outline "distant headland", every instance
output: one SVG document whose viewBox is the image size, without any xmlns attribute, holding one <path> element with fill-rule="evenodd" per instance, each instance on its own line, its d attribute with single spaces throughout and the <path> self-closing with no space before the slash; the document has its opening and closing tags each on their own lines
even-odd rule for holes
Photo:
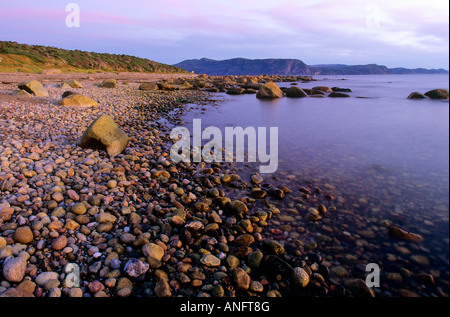
<svg viewBox="0 0 450 317">
<path fill-rule="evenodd" d="M 186 60 L 174 65 L 190 72 L 205 74 L 214 76 L 235 75 L 282 75 L 286 76 L 307 75 L 365 75 L 388 74 L 449 74 L 448 70 L 442 69 L 430 69 L 418 68 L 414 69 L 402 68 L 389 68 L 385 66 L 376 64 L 360 65 L 329 64 L 313 65 L 308 65 L 302 61 L 297 59 L 254 59 L 236 58 L 225 60 L 216 60 L 204 58 L 198 59 Z"/>
</svg>

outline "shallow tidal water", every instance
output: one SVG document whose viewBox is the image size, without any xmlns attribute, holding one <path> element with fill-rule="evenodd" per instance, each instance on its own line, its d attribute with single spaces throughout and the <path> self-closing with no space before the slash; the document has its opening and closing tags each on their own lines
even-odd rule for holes
<svg viewBox="0 0 450 317">
<path fill-rule="evenodd" d="M 219 101 L 213 105 L 194 107 L 183 116 L 184 125 L 192 131 L 192 119 L 202 118 L 202 127 L 215 126 L 224 131 L 224 127 L 278 127 L 279 165 L 276 173 L 262 175 L 266 183 L 276 186 L 285 186 L 292 190 L 283 200 L 270 200 L 282 212 L 271 220 L 265 236 L 284 241 L 294 249 L 297 244 L 322 255 L 330 268 L 339 267 L 335 270 L 331 269 L 331 277 L 340 281 L 350 278 L 365 278 L 365 264 L 376 262 L 382 269 L 381 286 L 374 291 L 381 296 L 393 296 L 404 295 L 405 290 L 414 292 L 421 296 L 444 296 L 448 295 L 449 265 L 449 101 L 419 100 L 406 100 L 412 91 L 424 92 L 438 88 L 449 89 L 448 75 L 373 75 L 368 76 L 337 76 L 315 77 L 318 81 L 297 84 L 304 89 L 320 86 L 351 88 L 351 98 L 285 98 L 274 100 L 259 100 L 253 95 L 232 96 L 221 93 L 215 94 Z M 425 237 L 424 243 L 414 243 L 397 240 L 389 236 L 388 231 L 391 224 Z M 309 221 L 306 216 L 308 207 L 316 207 L 323 203 L 329 210 L 320 221 Z M 237 164 L 241 173 L 248 176 L 258 171 L 260 163 Z M 307 198 L 298 190 L 303 187 L 311 189 L 312 194 Z M 430 275 L 435 279 L 432 284 L 422 275 Z M 334 196 L 333 200 L 324 199 L 327 194 Z M 277 83 L 286 87 L 292 83 Z"/>
</svg>

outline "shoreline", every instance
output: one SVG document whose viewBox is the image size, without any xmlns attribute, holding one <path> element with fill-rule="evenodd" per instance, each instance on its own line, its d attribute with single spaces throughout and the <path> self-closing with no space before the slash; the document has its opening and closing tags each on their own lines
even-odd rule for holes
<svg viewBox="0 0 450 317">
<path fill-rule="evenodd" d="M 210 101 L 206 92 L 184 91 L 149 93 L 135 90 L 133 85 L 120 86 L 116 89 L 101 89 L 88 84 L 88 88 L 76 89 L 100 102 L 97 108 L 60 107 L 56 104 L 64 89 L 47 85 L 50 98 L 0 99 L 2 149 L 0 178 L 2 185 L 2 235 L 0 257 L 5 277 L 1 284 L 0 296 L 75 297 L 141 296 L 158 297 L 177 296 L 281 296 L 276 277 L 266 277 L 267 273 L 280 265 L 283 279 L 292 283 L 291 287 L 300 289 L 310 281 L 304 269 L 292 269 L 298 265 L 308 267 L 297 258 L 289 264 L 285 263 L 283 246 L 274 240 L 264 244 L 261 233 L 272 212 L 250 212 L 246 204 L 252 199 L 243 197 L 232 201 L 226 196 L 227 188 L 246 186 L 246 181 L 233 172 L 233 165 L 173 164 L 166 160 L 169 128 L 158 121 L 161 117 L 173 123 L 179 121 L 184 108 L 181 102 L 201 104 Z M 74 143 L 90 122 L 102 113 L 110 115 L 131 138 L 126 152 L 110 160 L 103 150 L 81 149 Z M 80 267 L 80 287 L 72 287 L 67 269 L 71 262 Z M 26 268 L 14 276 L 5 273 L 13 261 Z M 263 273 L 258 273 L 261 263 L 266 266 Z"/>
<path fill-rule="evenodd" d="M 168 158 L 170 125 L 180 124 L 189 103 L 203 112 L 208 110 L 207 105 L 218 102 L 216 96 L 199 90 L 153 91 L 147 92 L 138 90 L 141 83 L 162 80 L 168 85 L 183 87 L 184 78 L 205 90 L 209 90 L 207 77 L 197 76 L 163 78 L 140 76 L 125 84 L 120 79 L 118 88 L 110 89 L 95 87 L 104 77 L 92 80 L 85 74 L 79 79 L 86 88 L 72 90 L 89 96 L 100 103 L 97 108 L 63 107 L 56 105 L 65 89 L 56 87 L 66 75 L 47 75 L 49 98 L 22 98 L 0 95 L 0 135 L 2 142 L 0 178 L 2 220 L 0 224 L 0 266 L 4 270 L 7 257 L 26 259 L 26 268 L 20 282 L 4 280 L 0 283 L 0 296 L 105 297 L 164 297 L 168 296 L 203 297 L 279 297 L 304 297 L 376 296 L 362 279 L 353 279 L 344 285 L 332 276 L 344 272 L 331 272 L 324 253 L 293 239 L 287 241 L 281 229 L 289 222 L 304 217 L 278 208 L 273 201 L 257 196 L 259 190 L 271 191 L 271 198 L 288 195 L 312 201 L 305 204 L 322 212 L 333 205 L 327 203 L 332 196 L 311 183 L 293 194 L 287 180 L 257 180 L 252 184 L 251 177 L 234 164 L 173 164 Z M 93 119 L 108 113 L 129 136 L 131 142 L 124 153 L 110 160 L 104 151 L 78 148 L 75 143 Z M 79 264 L 81 287 L 72 287 L 65 270 L 70 263 Z M 16 230 L 28 226 L 32 233 L 32 240 L 24 244 L 15 240 Z M 23 78 L 19 76 L 13 82 L 0 86 L 0 92 L 14 90 Z M 224 90 L 233 82 L 223 78 L 214 78 L 216 88 Z M 73 209 L 74 205 L 81 206 L 82 213 Z M 415 294 L 404 291 L 405 296 Z"/>
</svg>

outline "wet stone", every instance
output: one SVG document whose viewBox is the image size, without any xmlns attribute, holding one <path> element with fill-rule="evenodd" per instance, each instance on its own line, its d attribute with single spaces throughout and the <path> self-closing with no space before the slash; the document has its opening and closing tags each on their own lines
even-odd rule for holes
<svg viewBox="0 0 450 317">
<path fill-rule="evenodd" d="M 21 258 L 20 256 L 15 258 L 9 259 L 4 263 L 3 268 L 3 276 L 6 280 L 10 282 L 15 283 L 21 282 L 25 275 L 26 267 L 26 261 L 22 256 Z"/>
<path fill-rule="evenodd" d="M 201 258 L 200 262 L 204 265 L 212 267 L 215 267 L 220 266 L 221 262 L 220 259 L 219 259 L 213 255 L 209 254 Z"/>
<path fill-rule="evenodd" d="M 131 259 L 125 264 L 124 271 L 127 275 L 131 277 L 136 278 L 144 274 L 148 271 L 149 267 L 149 264 L 141 261 L 141 260 L 132 258 L 134 259 Z"/>
<path fill-rule="evenodd" d="M 334 266 L 336 267 L 332 267 L 330 271 L 332 275 L 337 277 L 342 278 L 348 277 L 350 273 L 349 273 L 347 269 L 342 266 Z"/>
<path fill-rule="evenodd" d="M 53 250 L 61 250 L 65 248 L 68 242 L 68 240 L 66 236 L 62 235 L 60 236 L 54 240 L 53 240 L 51 245 Z"/>
<path fill-rule="evenodd" d="M 71 212 L 77 215 L 81 215 L 86 213 L 86 205 L 85 207 L 84 203 L 75 203 L 71 208 Z"/>
<path fill-rule="evenodd" d="M 232 271 L 232 275 L 233 281 L 237 291 L 243 291 L 248 290 L 250 286 L 251 280 L 250 276 L 241 268 L 237 267 Z"/>
<path fill-rule="evenodd" d="M 27 244 L 33 241 L 34 237 L 32 232 L 30 228 L 27 226 L 23 226 L 25 227 L 21 227 L 17 228 L 14 234 L 14 241 L 19 243 L 26 244 Z"/>
<path fill-rule="evenodd" d="M 411 257 L 410 255 L 410 260 L 416 264 L 426 267 L 430 265 L 430 262 L 426 256 L 420 255 L 412 255 Z"/>
<path fill-rule="evenodd" d="M 250 267 L 258 268 L 260 266 L 262 259 L 264 255 L 261 251 L 255 251 L 248 256 L 248 263 Z"/>
<path fill-rule="evenodd" d="M 299 287 L 305 287 L 309 284 L 310 278 L 307 272 L 303 269 L 299 267 L 295 267 L 292 274 L 293 283 Z"/>
</svg>

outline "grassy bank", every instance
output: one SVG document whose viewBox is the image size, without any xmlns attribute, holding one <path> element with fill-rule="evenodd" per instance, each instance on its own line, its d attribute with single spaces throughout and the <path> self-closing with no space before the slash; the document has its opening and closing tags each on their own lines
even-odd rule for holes
<svg viewBox="0 0 450 317">
<path fill-rule="evenodd" d="M 123 55 L 88 52 L 77 50 L 69 50 L 37 45 L 20 44 L 13 42 L 0 41 L 0 72 L 9 73 L 13 72 L 36 73 L 41 73 L 46 70 L 57 69 L 64 73 L 72 73 L 81 72 L 86 73 L 109 72 L 137 72 L 160 73 L 186 73 L 186 71 L 180 68 L 156 62 L 146 59 L 127 55 Z"/>
</svg>

